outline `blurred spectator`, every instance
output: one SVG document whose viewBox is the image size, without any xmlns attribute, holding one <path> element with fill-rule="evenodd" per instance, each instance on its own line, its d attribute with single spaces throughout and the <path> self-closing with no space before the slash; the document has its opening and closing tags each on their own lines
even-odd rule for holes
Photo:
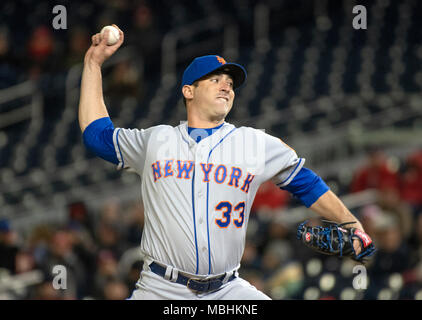
<svg viewBox="0 0 422 320">
<path fill-rule="evenodd" d="M 64 292 L 64 297 L 72 299 L 77 298 L 81 298 L 86 289 L 86 274 L 83 265 L 73 250 L 73 239 L 69 231 L 62 229 L 54 232 L 53 236 L 49 245 L 49 249 L 46 256 L 42 262 L 42 268 L 47 277 L 51 277 L 54 266 L 58 265 L 62 265 L 66 268 L 67 278 L 67 288 Z"/>
<path fill-rule="evenodd" d="M 88 210 L 84 202 L 75 202 L 68 205 L 69 219 L 69 224 L 72 224 L 81 228 L 86 232 L 88 232 L 92 238 L 95 234 L 95 229 L 93 220 L 89 214 Z"/>
<path fill-rule="evenodd" d="M 374 221 L 374 225 L 377 250 L 374 257 L 367 266 L 370 283 L 368 289 L 365 293 L 365 299 L 377 299 L 381 289 L 390 287 L 395 284 L 391 282 L 392 276 L 395 275 L 401 279 L 409 272 L 411 260 L 410 250 L 408 244 L 404 239 L 400 228 L 397 216 L 393 215 L 381 214 L 376 217 Z"/>
<path fill-rule="evenodd" d="M 357 192 L 372 188 L 380 190 L 390 189 L 399 190 L 399 180 L 397 172 L 389 166 L 386 156 L 382 150 L 378 148 L 371 148 L 367 154 L 367 163 L 357 170 L 354 175 L 351 186 L 351 192 Z"/>
<path fill-rule="evenodd" d="M 70 29 L 70 38 L 67 44 L 68 46 L 65 64 L 66 69 L 72 68 L 71 67 L 76 64 L 83 63 L 84 57 L 86 52 L 91 44 L 91 40 L 90 33 L 83 27 L 78 27 Z"/>
<path fill-rule="evenodd" d="M 121 225 L 121 205 L 118 199 L 114 198 L 111 198 L 105 203 L 101 209 L 100 216 L 101 222 L 107 224 L 113 225 L 117 227 Z"/>
<path fill-rule="evenodd" d="M 243 269 L 243 267 L 240 271 L 240 276 L 251 284 L 259 290 L 268 294 L 268 292 L 266 292 L 266 286 L 262 272 L 258 269 L 258 270 Z"/>
<path fill-rule="evenodd" d="M 383 287 L 387 285 L 388 276 L 394 273 L 403 273 L 409 268 L 410 258 L 410 252 L 407 243 L 404 241 L 402 233 L 400 229 L 398 218 L 393 215 L 382 214 L 375 218 L 374 226 L 376 235 L 376 245 L 378 249 L 372 262 L 369 269 L 370 278 L 374 281 L 374 285 Z"/>
<path fill-rule="evenodd" d="M 19 248 L 16 242 L 16 236 L 15 232 L 11 229 L 9 221 L 6 219 L 2 219 L 0 222 L 0 268 L 6 269 L 11 273 L 15 273 L 16 269 L 16 257 L 19 251 Z"/>
<path fill-rule="evenodd" d="M 123 253 L 118 262 L 118 269 L 119 277 L 123 279 L 128 276 L 128 275 L 135 264 L 139 262 L 142 262 L 143 256 L 141 252 L 140 244 L 138 244 L 138 246 L 128 249 Z M 139 276 L 139 272 L 141 271 L 142 267 L 138 270 L 138 278 Z"/>
<path fill-rule="evenodd" d="M 13 85 L 17 83 L 19 78 L 16 64 L 16 60 L 13 55 L 11 51 L 10 44 L 10 31 L 5 25 L 0 28 L 0 89 L 6 88 Z"/>
<path fill-rule="evenodd" d="M 111 199 L 101 208 L 100 219 L 96 225 L 96 234 L 95 238 L 99 249 L 106 249 L 111 251 L 118 260 L 125 250 L 129 247 L 124 238 L 126 225 L 122 223 L 124 216 L 123 209 L 120 202 L 116 199 Z"/>
<path fill-rule="evenodd" d="M 272 276 L 273 271 L 274 272 L 290 259 L 292 255 L 291 247 L 284 242 L 280 240 L 276 241 L 274 240 L 267 246 L 265 251 L 262 257 L 262 263 L 261 267 L 266 277 Z"/>
<path fill-rule="evenodd" d="M 79 293 L 82 297 L 88 294 L 93 290 L 96 267 L 96 258 L 97 246 L 94 241 L 90 234 L 79 224 L 75 224 L 73 221 L 68 224 L 68 229 L 70 237 L 73 244 L 73 251 L 76 256 L 83 266 L 85 274 L 85 282 L 84 286 Z"/>
<path fill-rule="evenodd" d="M 274 221 L 268 225 L 268 241 L 265 247 L 262 258 L 262 263 L 261 268 L 266 275 L 269 276 L 273 273 L 279 268 L 284 268 L 284 266 L 290 262 L 295 259 L 290 234 L 290 230 L 286 224 L 282 222 L 278 221 Z"/>
<path fill-rule="evenodd" d="M 116 98 L 121 100 L 123 96 L 124 97 L 140 97 L 139 95 L 143 89 L 142 81 L 140 73 L 135 64 L 131 63 L 128 60 L 117 63 L 114 67 L 109 80 L 106 84 L 105 94 L 111 98 Z"/>
<path fill-rule="evenodd" d="M 302 288 L 304 284 L 304 274 L 303 269 L 301 264 L 296 262 L 288 262 L 284 267 L 277 270 L 274 273 L 266 282 L 266 291 L 273 297 L 277 299 L 295 298 L 298 294 Z"/>
<path fill-rule="evenodd" d="M 35 261 L 36 266 L 41 266 L 48 253 L 49 249 L 49 244 L 51 241 L 54 232 L 52 227 L 47 225 L 39 225 L 34 227 L 30 234 L 27 243 L 28 247 L 31 251 Z"/>
<path fill-rule="evenodd" d="M 46 281 L 36 286 L 35 289 L 30 298 L 33 300 L 63 300 L 62 292 L 59 290 L 54 289 L 54 288 L 51 281 Z"/>
<path fill-rule="evenodd" d="M 265 283 L 265 291 L 272 296 L 278 296 L 285 298 L 294 296 L 298 293 L 302 286 L 303 278 L 303 274 L 301 264 L 296 261 L 295 253 L 292 244 L 287 227 L 287 226 L 281 223 L 274 223 L 270 225 L 269 236 L 269 240 L 262 257 L 261 272 L 262 270 Z"/>
<path fill-rule="evenodd" d="M 36 265 L 34 257 L 31 252 L 25 251 L 19 251 L 16 256 L 15 263 L 16 263 L 15 272 L 17 274 L 28 272 L 34 269 Z"/>
<path fill-rule="evenodd" d="M 245 245 L 245 247 L 241 262 L 242 269 L 247 270 L 259 270 L 260 268 L 261 261 L 257 246 L 257 245 L 253 240 L 247 239 Z"/>
<path fill-rule="evenodd" d="M 136 289 L 136 284 L 140 277 L 140 273 L 143 267 L 143 261 L 139 260 L 133 263 L 130 267 L 129 271 L 122 277 L 129 291 L 130 292 L 131 292 Z"/>
<path fill-rule="evenodd" d="M 409 237 L 412 231 L 412 212 L 408 204 L 401 200 L 400 195 L 398 191 L 393 189 L 387 189 L 381 190 L 378 194 L 378 198 L 377 202 L 380 207 L 385 211 L 396 216 L 403 236 L 406 240 Z"/>
<path fill-rule="evenodd" d="M 360 218 L 360 220 L 365 231 L 368 235 L 370 235 L 373 240 L 377 240 L 375 239 L 376 233 L 375 221 L 380 218 L 378 217 L 384 214 L 381 208 L 376 204 L 371 204 L 362 207 L 359 212 Z"/>
<path fill-rule="evenodd" d="M 52 69 L 56 66 L 52 58 L 55 48 L 55 43 L 52 32 L 50 27 L 44 26 L 37 26 L 33 31 L 28 41 L 27 46 L 28 61 L 30 65 L 28 70 L 30 78 L 38 78 L 42 73 L 48 69 Z"/>
<path fill-rule="evenodd" d="M 289 202 L 290 196 L 288 192 L 280 189 L 271 181 L 267 181 L 260 186 L 255 197 L 251 211 L 256 212 L 261 210 L 265 210 L 270 209 L 268 210 L 282 209 L 286 207 Z"/>
<path fill-rule="evenodd" d="M 103 299 L 106 300 L 123 300 L 129 298 L 129 291 L 127 287 L 124 282 L 121 281 L 116 279 L 114 279 L 107 282 L 104 288 L 103 295 Z"/>
<path fill-rule="evenodd" d="M 150 74 L 159 70 L 160 64 L 161 34 L 159 29 L 155 22 L 155 18 L 150 7 L 145 3 L 140 3 L 133 11 L 133 30 L 128 36 L 128 44 L 136 46 L 137 49 L 145 65 L 145 73 Z"/>
<path fill-rule="evenodd" d="M 141 241 L 144 222 L 144 208 L 142 204 L 134 203 L 128 208 L 128 212 L 126 224 L 126 239 L 129 245 L 134 247 L 139 246 Z"/>
<path fill-rule="evenodd" d="M 127 245 L 123 240 L 119 232 L 116 227 L 110 224 L 100 221 L 97 230 L 97 236 L 96 238 L 99 249 L 106 249 L 111 251 L 115 255 L 118 260 L 127 248 Z"/>
<path fill-rule="evenodd" d="M 422 151 L 419 150 L 409 156 L 406 161 L 404 174 L 402 174 L 400 190 L 402 199 L 411 205 L 416 209 L 414 210 L 422 209 Z"/>
<path fill-rule="evenodd" d="M 407 204 L 401 201 L 399 193 L 393 189 L 387 189 L 378 191 L 377 196 L 376 203 L 365 206 L 361 208 L 359 213 L 362 219 L 363 226 L 366 232 L 373 238 L 376 234 L 376 230 L 375 223 L 384 216 L 392 216 L 397 223 L 403 238 L 406 240 L 410 237 L 412 230 L 413 224 L 411 211 Z"/>
<path fill-rule="evenodd" d="M 6 26 L 2 26 L 1 28 L 0 26 L 0 57 L 5 60 L 7 60 L 4 62 L 8 62 L 7 59 L 10 58 L 10 49 L 9 34 L 9 30 Z"/>
<path fill-rule="evenodd" d="M 94 297 L 96 298 L 103 299 L 104 290 L 108 282 L 113 279 L 117 278 L 118 274 L 117 261 L 115 257 L 111 251 L 107 250 L 102 250 L 98 253 L 97 260 L 97 269 L 95 273 L 95 278 Z"/>
</svg>

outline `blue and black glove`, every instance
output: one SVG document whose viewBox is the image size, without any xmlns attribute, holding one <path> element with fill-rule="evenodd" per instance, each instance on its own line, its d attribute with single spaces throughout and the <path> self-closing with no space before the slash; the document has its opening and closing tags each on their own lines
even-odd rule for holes
<svg viewBox="0 0 422 320">
<path fill-rule="evenodd" d="M 345 225 L 352 224 L 355 222 L 349 222 L 340 224 L 322 219 L 323 222 L 327 223 L 327 227 L 319 226 L 306 226 L 307 220 L 299 225 L 297 231 L 297 238 L 302 241 L 305 245 L 318 252 L 323 254 L 339 256 L 340 257 L 350 257 L 354 260 L 360 262 L 365 262 L 366 259 L 373 255 L 376 250 L 372 240 L 369 235 L 357 228 L 345 228 Z M 353 243 L 355 239 L 359 240 L 361 249 L 358 255 L 356 252 Z"/>
</svg>

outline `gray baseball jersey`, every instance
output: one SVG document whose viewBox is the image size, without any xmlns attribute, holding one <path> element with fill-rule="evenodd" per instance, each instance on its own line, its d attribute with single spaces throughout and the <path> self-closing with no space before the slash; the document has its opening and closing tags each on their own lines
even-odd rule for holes
<svg viewBox="0 0 422 320">
<path fill-rule="evenodd" d="M 186 122 L 175 127 L 162 125 L 140 130 L 118 128 L 114 130 L 113 140 L 119 163 L 117 167 L 134 170 L 141 178 L 141 189 L 145 212 L 145 221 L 141 244 L 141 249 L 145 260 L 152 260 L 171 266 L 187 273 L 204 276 L 220 274 L 239 268 L 245 244 L 246 229 L 253 200 L 260 185 L 271 178 L 280 187 L 287 185 L 301 169 L 305 160 L 297 156 L 296 152 L 280 140 L 260 130 L 247 127 L 237 127 L 226 122 L 213 134 L 197 143 L 188 133 Z"/>
</svg>

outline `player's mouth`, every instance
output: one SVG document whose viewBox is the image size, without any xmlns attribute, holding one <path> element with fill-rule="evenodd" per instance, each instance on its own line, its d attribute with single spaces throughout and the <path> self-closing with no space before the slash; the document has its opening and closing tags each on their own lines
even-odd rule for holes
<svg viewBox="0 0 422 320">
<path fill-rule="evenodd" d="M 227 103 L 229 101 L 229 97 L 225 96 L 219 96 L 216 98 L 221 99 L 222 99 L 226 101 Z"/>
</svg>

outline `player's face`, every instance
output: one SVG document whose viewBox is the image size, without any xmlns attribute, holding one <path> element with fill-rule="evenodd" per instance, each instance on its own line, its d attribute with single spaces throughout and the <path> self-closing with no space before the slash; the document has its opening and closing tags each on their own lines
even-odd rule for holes
<svg viewBox="0 0 422 320">
<path fill-rule="evenodd" d="M 224 119 L 231 109 L 232 108 L 234 99 L 233 80 L 230 75 L 222 73 L 220 74 L 213 74 L 206 78 L 199 81 L 194 90 L 193 103 L 196 109 L 212 121 Z"/>
</svg>

